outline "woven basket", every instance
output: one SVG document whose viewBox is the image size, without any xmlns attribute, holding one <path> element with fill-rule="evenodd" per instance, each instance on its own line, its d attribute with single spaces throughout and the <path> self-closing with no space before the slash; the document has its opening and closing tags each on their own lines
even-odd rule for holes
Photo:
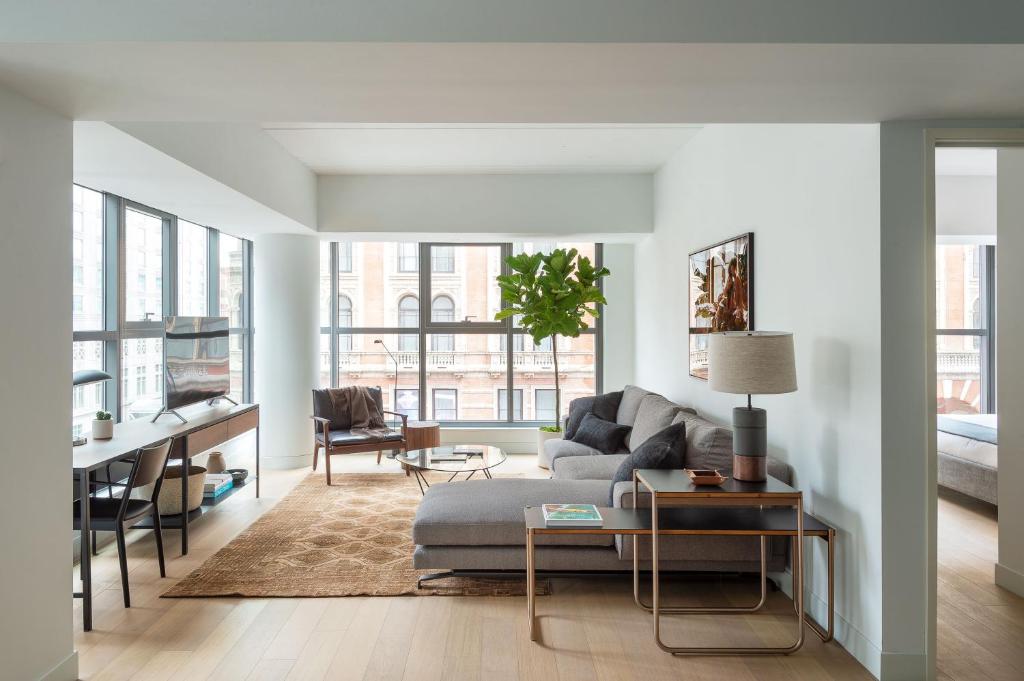
<svg viewBox="0 0 1024 681">
<path fill-rule="evenodd" d="M 160 515 L 173 515 L 181 513 L 182 500 L 181 477 L 181 466 L 171 466 L 166 469 L 158 500 L 158 508 Z M 189 511 L 195 510 L 202 504 L 204 487 L 207 470 L 203 467 L 194 465 L 189 467 L 188 488 Z"/>
</svg>

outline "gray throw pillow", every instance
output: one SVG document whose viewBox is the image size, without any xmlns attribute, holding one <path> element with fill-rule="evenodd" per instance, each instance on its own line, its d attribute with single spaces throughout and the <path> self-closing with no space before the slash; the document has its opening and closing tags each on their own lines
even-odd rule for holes
<svg viewBox="0 0 1024 681">
<path fill-rule="evenodd" d="M 604 454 L 615 454 L 623 448 L 625 438 L 632 429 L 628 426 L 624 426 L 611 421 L 604 420 L 589 412 L 584 418 L 571 441 L 586 445 L 600 451 Z"/>
<path fill-rule="evenodd" d="M 589 412 L 606 421 L 615 422 L 619 405 L 623 395 L 621 391 L 594 396 L 582 397 L 572 401 L 569 406 L 569 412 L 565 428 L 564 438 L 572 440 L 584 418 Z"/>
<path fill-rule="evenodd" d="M 614 506 L 614 489 L 617 482 L 632 481 L 634 469 L 679 469 L 683 467 L 686 450 L 686 423 L 680 422 L 671 425 L 648 438 L 621 463 L 612 480 L 609 492 L 609 506 Z"/>
</svg>

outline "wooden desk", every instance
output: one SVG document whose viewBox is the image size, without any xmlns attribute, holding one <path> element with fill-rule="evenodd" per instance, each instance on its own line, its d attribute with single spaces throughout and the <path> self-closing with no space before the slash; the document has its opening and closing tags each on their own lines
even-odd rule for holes
<svg viewBox="0 0 1024 681">
<path fill-rule="evenodd" d="M 115 424 L 113 438 L 108 440 L 93 440 L 72 449 L 73 471 L 76 478 L 79 498 L 84 500 L 89 496 L 91 479 L 97 471 L 121 460 L 133 458 L 140 448 L 151 447 L 172 438 L 171 457 L 187 471 L 192 458 L 201 453 L 251 430 L 257 430 L 255 483 L 257 498 L 260 494 L 259 417 L 259 404 L 232 405 L 228 403 L 219 403 L 213 406 L 201 404 L 179 410 L 187 423 L 166 416 L 154 424 L 144 418 Z M 80 529 L 80 565 L 82 592 L 74 595 L 83 597 L 83 621 L 86 632 L 92 628 L 91 561 L 91 536 L 88 503 L 81 503 L 82 515 Z M 188 476 L 184 473 L 181 477 L 182 495 L 182 512 L 178 518 L 163 525 L 164 529 L 180 528 L 181 532 L 181 550 L 183 555 L 188 553 L 188 523 L 202 514 L 201 510 L 188 514 Z"/>
</svg>

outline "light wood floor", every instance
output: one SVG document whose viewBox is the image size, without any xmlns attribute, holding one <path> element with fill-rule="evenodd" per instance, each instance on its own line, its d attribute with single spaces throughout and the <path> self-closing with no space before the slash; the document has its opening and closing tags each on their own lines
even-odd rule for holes
<svg viewBox="0 0 1024 681">
<path fill-rule="evenodd" d="M 996 681 L 1024 679 L 1024 600 L 994 584 L 993 567 L 997 559 L 997 527 L 995 507 L 940 488 L 938 534 L 938 634 L 937 665 L 940 679 Z"/>
<path fill-rule="evenodd" d="M 128 549 L 133 608 L 122 608 L 115 547 L 107 546 L 94 561 L 94 631 L 81 632 L 81 601 L 75 601 L 76 642 L 82 679 L 105 681 L 128 679 L 155 681 L 318 679 L 495 680 L 510 679 L 623 681 L 627 680 L 754 679 L 868 679 L 873 678 L 837 644 L 823 644 L 809 630 L 803 650 L 790 657 L 740 658 L 677 658 L 661 652 L 652 641 L 650 617 L 633 605 L 628 578 L 553 579 L 553 597 L 539 599 L 543 645 L 530 642 L 523 599 L 427 597 L 313 599 L 159 599 L 160 594 L 208 558 L 291 489 L 308 470 L 266 473 L 262 500 L 247 489 L 192 526 L 190 555 L 177 556 L 176 532 L 168 532 L 168 579 L 159 580 L 151 532 L 134 532 Z M 940 668 L 947 679 L 1019 679 L 1024 641 L 1024 605 L 991 584 L 995 521 L 974 510 L 942 502 L 943 542 L 954 536 L 959 548 L 940 553 Z M 791 601 L 776 592 L 769 601 L 769 614 L 730 617 L 666 619 L 665 638 L 699 644 L 723 640 L 739 644 L 782 644 L 792 631 Z M 683 602 L 705 603 L 724 598 L 740 604 L 755 594 L 753 583 L 681 582 L 669 591 Z M 371 473 L 394 468 L 387 460 L 378 468 L 372 456 L 335 457 L 336 470 Z M 503 472 L 545 476 L 526 456 L 510 458 Z"/>
</svg>

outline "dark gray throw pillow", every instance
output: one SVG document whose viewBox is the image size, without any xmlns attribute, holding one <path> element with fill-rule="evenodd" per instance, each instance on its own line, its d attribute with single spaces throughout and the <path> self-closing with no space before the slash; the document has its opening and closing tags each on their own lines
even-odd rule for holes
<svg viewBox="0 0 1024 681">
<path fill-rule="evenodd" d="M 587 413 L 584 417 L 572 440 L 573 441 L 596 449 L 605 454 L 613 454 L 623 449 L 625 437 L 630 433 L 631 427 L 618 424 L 612 421 L 602 419 L 591 413 Z"/>
<path fill-rule="evenodd" d="M 678 469 L 683 467 L 686 450 L 686 425 L 683 421 L 669 426 L 648 438 L 621 463 L 613 478 L 609 493 L 609 506 L 614 506 L 614 489 L 617 482 L 632 481 L 634 469 Z"/>
<path fill-rule="evenodd" d="M 607 421 L 615 422 L 619 405 L 623 395 L 623 391 L 619 391 L 595 396 L 577 398 L 570 403 L 568 417 L 566 422 L 564 438 L 572 440 L 584 418 L 588 413 L 592 413 L 598 417 Z"/>
</svg>

